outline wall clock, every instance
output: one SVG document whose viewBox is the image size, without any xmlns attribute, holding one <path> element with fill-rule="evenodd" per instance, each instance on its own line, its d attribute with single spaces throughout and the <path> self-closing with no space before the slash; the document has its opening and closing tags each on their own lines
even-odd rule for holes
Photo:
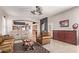
<svg viewBox="0 0 79 59">
<path fill-rule="evenodd" d="M 73 29 L 77 29 L 78 28 L 78 24 L 76 23 L 72 25 Z"/>
</svg>

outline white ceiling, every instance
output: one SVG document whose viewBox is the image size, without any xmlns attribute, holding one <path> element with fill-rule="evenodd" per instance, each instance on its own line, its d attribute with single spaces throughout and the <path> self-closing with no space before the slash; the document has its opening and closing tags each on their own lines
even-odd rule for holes
<svg viewBox="0 0 79 59">
<path fill-rule="evenodd" d="M 44 15 L 34 15 L 29 11 L 31 11 L 36 7 L 34 6 L 1 6 L 2 9 L 10 16 L 12 16 L 16 18 L 17 16 L 20 20 L 20 18 L 25 19 L 27 18 L 36 19 L 44 17 L 49 17 L 61 12 L 62 12 L 71 8 L 75 6 L 41 6 L 43 14 Z"/>
</svg>

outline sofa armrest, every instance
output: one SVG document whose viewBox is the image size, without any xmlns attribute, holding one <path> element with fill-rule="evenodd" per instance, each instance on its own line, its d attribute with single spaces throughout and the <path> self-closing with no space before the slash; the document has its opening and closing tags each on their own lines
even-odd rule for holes
<svg viewBox="0 0 79 59">
<path fill-rule="evenodd" d="M 6 44 L 4 45 L 0 45 L 0 49 L 7 47 L 10 47 L 12 45 L 10 44 Z"/>
<path fill-rule="evenodd" d="M 0 46 L 11 44 L 11 42 L 2 42 L 4 43 L 0 44 Z"/>
</svg>

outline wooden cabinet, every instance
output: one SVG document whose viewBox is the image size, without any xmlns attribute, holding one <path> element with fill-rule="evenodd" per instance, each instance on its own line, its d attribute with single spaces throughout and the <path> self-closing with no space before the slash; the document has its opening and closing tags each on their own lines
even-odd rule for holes
<svg viewBox="0 0 79 59">
<path fill-rule="evenodd" d="M 56 40 L 58 39 L 58 34 L 57 36 L 58 33 L 59 32 L 54 30 L 53 33 L 53 39 L 57 39 Z"/>
<path fill-rule="evenodd" d="M 58 34 L 58 39 L 62 40 L 63 39 L 64 39 L 64 31 L 59 31 Z M 64 41 L 65 40 L 63 40 L 63 41 Z"/>
<path fill-rule="evenodd" d="M 76 33 L 76 31 L 69 31 L 65 32 L 65 38 L 66 42 L 74 44 L 77 44 Z"/>
<path fill-rule="evenodd" d="M 32 37 L 33 41 L 35 41 L 36 43 L 37 35 L 37 25 L 35 23 L 32 27 Z"/>
<path fill-rule="evenodd" d="M 76 32 L 77 31 L 72 31 L 68 30 L 70 31 L 66 30 L 53 30 L 53 39 L 58 40 L 72 44 L 77 45 L 77 40 L 76 35 L 77 37 Z"/>
</svg>

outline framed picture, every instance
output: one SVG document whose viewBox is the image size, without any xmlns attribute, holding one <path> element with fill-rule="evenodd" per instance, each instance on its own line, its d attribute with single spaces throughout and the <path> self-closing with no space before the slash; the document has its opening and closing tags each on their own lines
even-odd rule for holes
<svg viewBox="0 0 79 59">
<path fill-rule="evenodd" d="M 69 20 L 62 20 L 64 21 L 60 21 L 60 26 L 63 27 L 69 27 Z"/>
</svg>

